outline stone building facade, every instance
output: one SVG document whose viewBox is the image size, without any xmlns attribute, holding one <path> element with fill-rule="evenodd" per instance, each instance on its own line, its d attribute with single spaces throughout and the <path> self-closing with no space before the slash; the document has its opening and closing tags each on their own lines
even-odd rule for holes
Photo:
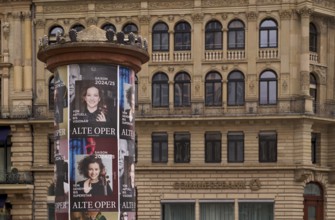
<svg viewBox="0 0 335 220">
<path fill-rule="evenodd" d="M 53 129 L 52 74 L 46 70 L 44 64 L 36 60 L 39 41 L 44 35 L 48 35 L 50 44 L 54 41 L 58 31 L 68 37 L 69 30 L 86 28 L 95 25 L 105 29 L 112 28 L 116 31 L 134 32 L 149 40 L 150 60 L 137 75 L 137 94 L 136 127 L 137 149 L 136 181 L 138 198 L 137 207 L 137 219 L 187 219 L 191 220 L 218 219 L 240 220 L 249 219 L 305 219 L 328 220 L 335 219 L 335 61 L 335 3 L 331 0 L 192 0 L 184 1 L 168 0 L 62 1 L 0 1 L 1 37 L 1 61 L 0 65 L 1 85 L 0 154 L 4 161 L 1 165 L 0 201 L 2 213 L 9 212 L 13 219 L 51 219 L 53 203 Z"/>
</svg>

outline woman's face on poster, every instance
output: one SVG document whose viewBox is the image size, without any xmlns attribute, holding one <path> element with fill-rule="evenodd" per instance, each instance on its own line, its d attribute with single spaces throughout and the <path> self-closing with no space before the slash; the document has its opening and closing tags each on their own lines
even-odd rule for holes
<svg viewBox="0 0 335 220">
<path fill-rule="evenodd" d="M 88 166 L 88 177 L 92 180 L 97 180 L 100 174 L 100 167 L 98 163 L 90 163 Z"/>
<path fill-rule="evenodd" d="M 92 109 L 93 108 L 97 108 L 98 104 L 100 101 L 99 91 L 98 89 L 94 87 L 91 87 L 87 89 L 85 97 L 85 102 L 87 103 L 87 107 Z"/>
</svg>

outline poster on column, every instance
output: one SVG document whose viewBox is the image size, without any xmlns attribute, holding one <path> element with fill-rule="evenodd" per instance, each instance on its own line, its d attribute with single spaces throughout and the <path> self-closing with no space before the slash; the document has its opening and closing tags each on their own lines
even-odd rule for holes
<svg viewBox="0 0 335 220">
<path fill-rule="evenodd" d="M 117 83 L 117 66 L 112 65 L 92 64 L 73 64 L 68 66 L 69 76 L 69 91 L 70 108 L 69 112 L 70 124 L 69 134 L 70 134 L 69 144 L 70 176 L 70 203 L 71 219 L 109 219 L 113 220 L 118 218 L 119 201 L 118 184 L 118 167 L 117 114 L 117 100 L 118 96 Z"/>
<path fill-rule="evenodd" d="M 59 220 L 62 219 L 62 220 L 67 219 L 68 213 L 68 195 L 69 191 L 68 170 L 68 122 L 67 118 L 68 113 L 67 84 L 67 70 L 66 66 L 57 68 L 54 72 L 53 80 L 54 90 L 54 97 L 53 101 L 54 107 L 54 127 L 55 125 L 54 134 L 54 155 L 55 165 L 54 169 L 55 203 L 55 219 Z"/>
<path fill-rule="evenodd" d="M 119 116 L 120 114 L 119 121 L 120 128 L 119 137 L 120 135 L 119 144 L 119 172 L 120 194 L 120 217 L 124 219 L 136 219 L 136 199 L 135 176 L 135 128 L 134 124 L 135 120 L 135 72 L 126 67 L 119 67 Z"/>
</svg>

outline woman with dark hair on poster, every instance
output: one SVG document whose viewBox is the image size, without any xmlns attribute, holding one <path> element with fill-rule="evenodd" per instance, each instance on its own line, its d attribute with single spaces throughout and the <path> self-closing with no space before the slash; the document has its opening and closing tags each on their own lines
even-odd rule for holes
<svg viewBox="0 0 335 220">
<path fill-rule="evenodd" d="M 101 160 L 97 155 L 93 154 L 82 159 L 78 164 L 78 169 L 80 174 L 87 178 L 86 180 L 78 182 L 79 187 L 78 194 L 82 194 L 103 195 L 111 195 L 112 193 L 111 186 L 110 188 L 108 177 L 106 173 L 105 167 Z"/>
<path fill-rule="evenodd" d="M 84 110 L 88 120 L 88 122 L 106 122 L 107 120 L 107 109 L 106 105 L 103 104 L 103 99 L 101 91 L 96 85 L 92 85 L 87 87 L 85 89 L 82 97 L 85 104 L 85 110 Z"/>
</svg>

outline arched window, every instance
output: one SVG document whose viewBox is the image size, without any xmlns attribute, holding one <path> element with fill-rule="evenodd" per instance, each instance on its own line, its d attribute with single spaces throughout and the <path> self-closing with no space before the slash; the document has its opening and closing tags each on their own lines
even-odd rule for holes
<svg viewBox="0 0 335 220">
<path fill-rule="evenodd" d="M 174 33 L 174 50 L 178 51 L 183 50 L 191 50 L 191 27 L 189 23 L 185 22 L 180 22 L 175 26 Z"/>
<path fill-rule="evenodd" d="M 242 21 L 238 20 L 234 20 L 230 22 L 228 26 L 228 49 L 244 49 L 245 47 L 245 29 L 244 24 Z"/>
<path fill-rule="evenodd" d="M 244 76 L 241 72 L 237 71 L 232 71 L 228 76 L 228 88 L 227 86 L 228 105 L 234 106 L 237 105 L 244 105 L 244 94 L 245 96 L 244 89 L 245 85 L 244 80 Z"/>
<path fill-rule="evenodd" d="M 310 33 L 309 40 L 309 50 L 312 52 L 317 52 L 317 34 L 318 36 L 316 26 L 312 23 L 310 23 L 309 30 L 309 35 Z"/>
<path fill-rule="evenodd" d="M 155 51 L 168 51 L 169 49 L 169 38 L 168 27 L 165 23 L 161 22 L 157 22 L 153 27 L 152 34 L 152 39 L 153 43 L 152 44 L 152 50 Z"/>
<path fill-rule="evenodd" d="M 125 25 L 122 30 L 124 34 L 128 34 L 132 32 L 132 33 L 137 34 L 138 34 L 138 27 L 133 23 L 129 23 Z"/>
<path fill-rule="evenodd" d="M 205 49 L 208 50 L 215 50 L 222 49 L 222 26 L 220 22 L 216 21 L 211 21 L 207 23 L 205 30 Z"/>
<path fill-rule="evenodd" d="M 60 35 L 64 35 L 64 29 L 60 26 L 55 26 L 53 27 L 49 30 L 49 44 L 52 44 L 56 42 L 56 37 L 58 32 Z"/>
<path fill-rule="evenodd" d="M 77 25 L 73 25 L 71 29 L 74 29 L 78 32 L 82 31 L 82 30 L 86 28 L 84 26 L 80 24 L 75 24 Z"/>
<path fill-rule="evenodd" d="M 49 79 L 49 110 L 54 110 L 54 98 L 55 84 L 54 80 L 55 80 L 53 76 Z"/>
<path fill-rule="evenodd" d="M 153 76 L 152 85 L 152 103 L 153 107 L 168 107 L 169 103 L 169 89 L 168 78 L 166 74 L 161 72 L 158 73 L 157 73 Z"/>
<path fill-rule="evenodd" d="M 109 23 L 107 23 L 105 24 L 100 28 L 106 31 L 110 29 L 111 29 L 115 32 L 116 32 L 116 28 L 113 24 Z"/>
<path fill-rule="evenodd" d="M 313 98 L 313 110 L 315 114 L 317 110 L 317 94 L 318 96 L 317 91 L 317 80 L 314 74 L 312 73 L 310 73 L 310 96 L 314 97 Z"/>
<path fill-rule="evenodd" d="M 270 70 L 266 70 L 268 71 L 264 71 L 260 76 L 259 83 L 259 93 L 260 93 L 259 97 L 259 101 L 261 105 L 264 105 L 277 104 L 277 78 L 276 74 L 272 71 Z"/>
<path fill-rule="evenodd" d="M 259 47 L 262 48 L 277 48 L 278 46 L 278 29 L 276 21 L 275 21 L 271 19 L 265 19 L 267 20 L 263 20 L 260 25 L 259 37 L 260 37 L 259 43 Z"/>
<path fill-rule="evenodd" d="M 311 220 L 309 219 L 318 220 L 323 220 L 323 215 L 324 211 L 323 204 L 323 191 L 321 187 L 317 183 L 309 182 L 311 183 L 306 184 L 304 191 L 304 220 Z"/>
<path fill-rule="evenodd" d="M 187 73 L 183 72 L 179 73 L 178 73 L 175 78 L 174 89 L 174 106 L 190 106 L 191 92 L 191 86 L 190 77 Z"/>
<path fill-rule="evenodd" d="M 221 106 L 222 104 L 222 79 L 221 75 L 217 72 L 211 72 L 207 74 L 205 81 L 205 105 L 208 106 Z"/>
</svg>

